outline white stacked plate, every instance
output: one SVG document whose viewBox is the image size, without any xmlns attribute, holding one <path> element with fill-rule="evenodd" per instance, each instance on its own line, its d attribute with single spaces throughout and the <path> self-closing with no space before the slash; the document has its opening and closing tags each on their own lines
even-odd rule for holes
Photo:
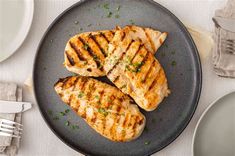
<svg viewBox="0 0 235 156">
<path fill-rule="evenodd" d="M 0 62 L 4 61 L 6 59 L 12 55 L 21 45 L 25 39 L 30 29 L 33 17 L 34 8 L 34 4 L 33 0 L 0 0 Z"/>
<path fill-rule="evenodd" d="M 226 95 L 220 98 L 211 104 L 205 111 L 202 115 L 198 122 L 194 133 L 193 142 L 193 148 L 192 146 L 194 156 L 235 156 L 235 92 Z"/>
</svg>

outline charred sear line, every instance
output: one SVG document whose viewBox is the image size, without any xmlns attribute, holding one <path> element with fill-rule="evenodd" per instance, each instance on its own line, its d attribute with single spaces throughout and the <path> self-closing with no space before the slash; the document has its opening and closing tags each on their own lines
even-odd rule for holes
<svg viewBox="0 0 235 156">
<path fill-rule="evenodd" d="M 130 61 L 131 62 L 132 62 L 140 50 L 144 45 L 142 43 L 138 48 L 138 49 L 134 56 Z"/>
<path fill-rule="evenodd" d="M 114 37 L 115 33 L 115 32 L 111 30 L 110 32 L 111 32 Z"/>
<path fill-rule="evenodd" d="M 90 55 L 91 56 L 92 56 L 96 64 L 99 69 L 103 70 L 103 68 L 101 64 L 99 59 L 95 53 L 94 53 L 89 44 L 87 44 L 85 40 L 80 37 L 79 36 L 79 40 L 83 43 L 84 47 L 86 44 L 87 48 L 86 49 Z"/>
<path fill-rule="evenodd" d="M 66 56 L 70 64 L 70 65 L 74 66 L 75 64 L 74 60 L 73 59 L 66 50 L 65 54 L 66 52 Z"/>
<path fill-rule="evenodd" d="M 88 81 L 88 78 L 85 78 L 85 77 L 81 79 L 81 84 L 80 82 L 81 90 L 82 91 L 85 86 L 85 85 Z"/>
<path fill-rule="evenodd" d="M 123 41 L 126 36 L 126 33 L 124 31 L 123 34 L 121 38 L 121 41 Z"/>
<path fill-rule="evenodd" d="M 76 79 L 74 82 L 74 86 L 72 90 L 73 92 L 74 90 L 76 85 L 79 79 L 77 76 Z"/>
<path fill-rule="evenodd" d="M 145 77 L 142 81 L 142 83 L 145 83 L 147 78 L 151 71 L 152 70 L 151 67 L 155 67 L 154 66 L 156 62 L 154 60 L 151 65 L 149 66 L 151 66 L 147 72 Z"/>
<path fill-rule="evenodd" d="M 87 99 L 89 102 L 95 89 L 94 85 L 95 87 L 95 83 L 93 81 L 89 86 L 88 90 L 86 94 L 87 94 Z"/>
<path fill-rule="evenodd" d="M 101 32 L 99 33 L 100 37 L 102 37 L 109 43 L 110 42 L 103 32 Z"/>
<path fill-rule="evenodd" d="M 105 57 L 107 57 L 107 55 L 104 50 L 97 41 L 95 35 L 94 37 L 91 33 L 89 36 L 94 42 L 98 47 L 104 56 Z"/>
<path fill-rule="evenodd" d="M 161 71 L 160 69 L 158 72 L 158 73 L 157 77 L 156 77 L 150 86 L 147 92 L 151 90 L 155 85 L 156 83 L 157 85 L 158 78 Z"/>
<path fill-rule="evenodd" d="M 69 42 L 70 46 L 76 53 L 78 58 L 82 61 L 86 61 L 86 60 L 83 56 L 81 52 L 76 46 L 77 45 L 75 45 L 71 42 Z"/>
<path fill-rule="evenodd" d="M 144 28 L 142 28 L 145 33 L 146 36 L 151 45 L 152 48 L 155 52 L 155 47 L 153 42 L 148 34 Z"/>
<path fill-rule="evenodd" d="M 120 75 L 116 77 L 113 81 L 114 84 L 120 77 Z"/>
<path fill-rule="evenodd" d="M 136 72 L 140 72 L 141 67 L 144 66 L 144 65 L 146 62 L 148 58 L 148 53 L 150 52 L 147 52 L 145 56 L 144 57 L 144 58 L 141 63 L 137 64 L 136 67 Z"/>
<path fill-rule="evenodd" d="M 68 84 L 66 83 L 69 82 L 70 78 L 69 76 L 68 78 L 66 78 L 63 82 L 62 88 L 65 89 L 64 87 Z"/>
</svg>

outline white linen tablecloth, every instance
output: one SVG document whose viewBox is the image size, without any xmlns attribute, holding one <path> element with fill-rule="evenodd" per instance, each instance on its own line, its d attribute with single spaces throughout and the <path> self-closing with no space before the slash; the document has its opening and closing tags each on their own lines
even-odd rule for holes
<svg viewBox="0 0 235 156">
<path fill-rule="evenodd" d="M 8 59 L 0 64 L 0 81 L 15 82 L 22 85 L 26 79 L 32 72 L 34 58 L 39 41 L 49 25 L 62 11 L 79 0 L 35 0 L 35 8 L 34 17 L 31 29 L 25 41 L 15 54 Z M 38 109 L 34 98 L 30 89 L 24 88 L 24 93 L 23 97 L 25 101 L 30 101 L 34 103 L 33 109 L 23 114 L 24 131 L 21 144 L 19 151 L 19 156 L 50 156 L 54 155 L 59 156 L 67 156 L 65 155 L 74 156 L 80 154 L 67 146 L 56 137 L 43 120 Z M 226 79 L 217 76 L 213 71 L 211 60 L 211 52 L 206 57 L 202 57 L 203 79 L 203 86 L 200 101 L 198 107 L 194 116 L 190 123 L 184 131 L 173 143 L 154 155 L 155 156 L 191 156 L 191 149 L 192 135 L 197 121 L 202 113 L 209 104 L 217 98 L 235 89 L 235 79 Z M 179 19 L 192 25 L 197 26 L 209 31 L 212 31 L 213 27 L 213 23 L 211 19 L 214 14 L 215 9 L 222 7 L 226 2 L 225 0 L 158 0 L 158 2 L 173 12 Z"/>
</svg>

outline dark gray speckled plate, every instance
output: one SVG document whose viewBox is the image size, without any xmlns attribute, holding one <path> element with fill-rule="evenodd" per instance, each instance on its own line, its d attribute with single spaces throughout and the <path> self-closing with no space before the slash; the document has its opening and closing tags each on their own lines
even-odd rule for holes
<svg viewBox="0 0 235 156">
<path fill-rule="evenodd" d="M 140 156 L 152 154 L 160 150 L 172 142 L 185 128 L 194 114 L 199 99 L 201 88 L 201 69 L 199 57 L 195 46 L 189 34 L 181 22 L 175 16 L 162 6 L 149 0 L 89 0 L 79 2 L 68 9 L 64 12 L 51 24 L 40 43 L 35 61 L 33 78 L 34 80 L 34 88 L 37 101 L 42 115 L 51 129 L 61 140 L 74 149 L 86 155 L 107 155 L 126 156 L 131 155 Z M 53 88 L 54 83 L 60 78 L 63 78 L 72 74 L 65 69 L 62 64 L 64 59 L 63 55 L 65 44 L 71 36 L 81 32 L 108 29 L 112 29 L 117 25 L 123 26 L 134 23 L 137 25 L 154 28 L 163 31 L 169 32 L 167 40 L 157 53 L 156 56 L 164 68 L 168 78 L 169 86 L 172 92 L 170 96 L 161 103 L 157 110 L 150 112 L 143 112 L 147 119 L 147 128 L 139 138 L 133 141 L 126 143 L 118 143 L 110 141 L 100 135 L 87 125 L 84 120 L 71 111 L 64 117 L 58 113 L 70 108 L 64 104 L 56 94 Z M 79 125 L 79 129 L 73 129 L 70 125 Z M 69 127 L 65 124 L 67 120 L 71 121 Z M 107 16 L 110 11 L 113 13 L 109 19 Z M 105 3 L 110 4 L 105 6 L 107 9 L 103 8 Z M 119 5 L 121 6 L 119 12 L 117 8 Z M 119 18 L 115 17 L 116 14 L 120 16 Z M 107 82 L 106 78 L 101 79 Z"/>
</svg>

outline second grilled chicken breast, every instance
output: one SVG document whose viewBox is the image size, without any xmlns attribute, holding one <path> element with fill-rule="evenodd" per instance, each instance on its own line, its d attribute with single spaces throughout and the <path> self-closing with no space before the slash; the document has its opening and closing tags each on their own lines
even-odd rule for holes
<svg viewBox="0 0 235 156">
<path fill-rule="evenodd" d="M 57 94 L 61 97 L 62 101 L 69 105 L 76 113 L 80 116 L 97 132 L 103 136 L 113 141 L 118 141 L 123 142 L 132 140 L 138 137 L 142 132 L 145 126 L 145 122 L 146 120 L 143 114 L 139 110 L 138 108 L 130 98 L 115 87 L 109 85 L 101 82 L 97 80 L 90 78 L 78 76 L 66 77 L 68 78 L 61 79 L 56 83 L 54 87 Z"/>
<path fill-rule="evenodd" d="M 143 41 L 135 37 L 132 32 L 129 28 L 124 28 L 116 31 L 115 35 L 112 41 L 109 45 L 109 52 L 107 57 L 106 57 L 104 69 L 105 69 L 107 76 L 121 91 L 131 96 L 140 107 L 147 111 L 151 111 L 155 109 L 159 104 L 169 93 L 169 91 L 166 77 L 163 69 L 158 61 L 154 56 L 152 52 L 150 52 Z"/>
<path fill-rule="evenodd" d="M 103 30 L 105 31 L 92 32 L 88 32 L 80 34 L 74 36 L 67 42 L 64 55 L 65 59 L 64 64 L 66 68 L 70 71 L 78 74 L 82 76 L 95 76 L 93 77 L 105 76 L 105 72 L 103 68 L 104 64 L 104 61 L 108 54 L 108 45 L 112 40 L 114 36 L 115 30 Z M 136 26 L 127 26 L 123 29 L 127 29 L 131 35 L 133 39 L 139 39 L 145 46 L 150 52 L 154 54 L 164 41 L 166 39 L 167 33 L 162 33 L 156 30 L 149 28 L 144 28 Z M 121 28 L 117 28 L 117 30 L 119 29 Z"/>
</svg>

